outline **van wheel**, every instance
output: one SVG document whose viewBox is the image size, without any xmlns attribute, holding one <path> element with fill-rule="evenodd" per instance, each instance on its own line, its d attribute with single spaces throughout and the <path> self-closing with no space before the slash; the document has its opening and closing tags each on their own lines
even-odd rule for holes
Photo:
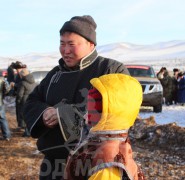
<svg viewBox="0 0 185 180">
<path fill-rule="evenodd" d="M 158 104 L 160 105 L 153 106 L 153 112 L 157 113 L 162 112 L 162 104 Z"/>
</svg>

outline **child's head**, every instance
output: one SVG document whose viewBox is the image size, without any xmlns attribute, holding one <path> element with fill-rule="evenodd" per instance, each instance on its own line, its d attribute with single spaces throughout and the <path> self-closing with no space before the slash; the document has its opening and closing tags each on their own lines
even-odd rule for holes
<svg viewBox="0 0 185 180">
<path fill-rule="evenodd" d="M 139 112 L 140 107 L 142 102 L 142 88 L 139 82 L 134 78 L 130 76 L 122 74 L 109 74 L 107 75 L 103 75 L 98 78 L 94 78 L 90 81 L 94 89 L 90 89 L 88 96 L 88 104 L 87 104 L 89 120 L 88 122 L 93 126 L 92 131 L 120 130 L 130 128 L 133 124 Z"/>
</svg>

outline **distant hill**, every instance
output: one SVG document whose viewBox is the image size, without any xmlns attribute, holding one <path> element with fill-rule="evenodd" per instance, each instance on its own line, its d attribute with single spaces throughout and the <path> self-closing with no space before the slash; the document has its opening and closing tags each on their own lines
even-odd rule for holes
<svg viewBox="0 0 185 180">
<path fill-rule="evenodd" d="M 151 59 L 155 60 L 162 59 L 174 59 L 185 58 L 185 41 L 171 41 L 167 42 L 163 42 L 150 45 L 138 45 L 127 43 L 118 43 L 102 46 L 98 47 L 98 50 L 100 54 L 111 57 L 115 57 L 119 59 L 120 60 L 124 60 L 128 61 L 132 60 L 136 60 Z"/>
<path fill-rule="evenodd" d="M 128 64 L 144 64 L 153 65 L 155 69 L 160 69 L 161 66 L 165 66 L 172 70 L 175 67 L 185 70 L 185 41 L 170 41 L 168 42 L 162 42 L 150 45 L 139 45 L 128 43 L 118 43 L 101 46 L 97 48 L 100 55 L 111 58 L 116 59 L 124 63 Z"/>
<path fill-rule="evenodd" d="M 162 42 L 154 44 L 148 45 L 139 45 L 128 43 L 118 43 L 110 44 L 102 46 L 97 46 L 97 50 L 100 55 L 107 57 L 112 58 L 127 64 L 134 64 L 132 63 L 140 64 L 144 64 L 153 65 L 155 69 L 160 69 L 161 66 L 165 66 L 170 69 L 174 69 L 172 67 L 185 68 L 185 41 L 179 41 L 175 40 L 177 41 Z M 41 67 L 46 69 L 50 69 L 56 65 L 60 56 L 60 52 L 53 52 L 49 53 L 30 53 L 25 55 L 14 57 L 9 58 L 5 57 L 0 57 L 0 67 L 5 68 L 13 61 L 19 60 L 28 65 L 29 69 L 36 69 Z"/>
</svg>

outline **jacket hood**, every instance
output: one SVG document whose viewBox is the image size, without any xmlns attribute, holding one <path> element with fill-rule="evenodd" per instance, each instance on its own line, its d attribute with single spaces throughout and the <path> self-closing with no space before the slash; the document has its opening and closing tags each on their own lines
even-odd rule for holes
<svg viewBox="0 0 185 180">
<path fill-rule="evenodd" d="M 22 80 L 26 81 L 31 84 L 35 83 L 35 82 L 34 78 L 32 74 L 27 74 L 29 75 L 23 76 Z"/>
<path fill-rule="evenodd" d="M 125 130 L 130 128 L 134 123 L 139 112 L 140 107 L 142 102 L 142 88 L 138 80 L 130 76 L 122 74 L 107 74 L 109 75 L 105 75 L 98 77 L 100 78 L 93 78 L 90 82 L 93 86 L 95 88 L 99 91 L 102 96 L 102 112 L 101 117 L 99 121 L 95 126 L 91 128 L 91 132 L 95 131 L 120 130 Z"/>
</svg>

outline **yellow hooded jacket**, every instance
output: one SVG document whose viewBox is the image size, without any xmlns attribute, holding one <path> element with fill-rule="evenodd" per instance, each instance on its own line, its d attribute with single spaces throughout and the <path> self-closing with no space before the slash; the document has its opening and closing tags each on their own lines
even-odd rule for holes
<svg viewBox="0 0 185 180">
<path fill-rule="evenodd" d="M 130 76 L 121 74 L 107 74 L 109 75 L 104 75 L 98 78 L 95 78 L 90 81 L 94 88 L 98 90 L 102 96 L 102 113 L 101 118 L 95 126 L 91 128 L 90 133 L 97 134 L 104 132 L 106 133 L 119 131 L 122 130 L 128 130 L 134 123 L 139 111 L 142 101 L 142 88 L 139 82 L 134 78 Z M 111 167 L 100 170 L 92 175 L 89 179 L 90 180 L 119 180 L 121 179 L 121 173 L 117 167 Z"/>
<path fill-rule="evenodd" d="M 120 130 L 129 129 L 134 123 L 137 116 L 139 112 L 140 106 L 142 102 L 142 88 L 139 82 L 134 78 L 130 76 L 121 74 L 107 74 L 109 75 L 104 75 L 98 78 L 94 78 L 90 81 L 93 86 L 94 87 L 99 91 L 102 96 L 102 114 L 101 118 L 97 124 L 91 129 L 92 133 L 94 131 L 98 132 L 99 131 L 105 131 Z"/>
</svg>

